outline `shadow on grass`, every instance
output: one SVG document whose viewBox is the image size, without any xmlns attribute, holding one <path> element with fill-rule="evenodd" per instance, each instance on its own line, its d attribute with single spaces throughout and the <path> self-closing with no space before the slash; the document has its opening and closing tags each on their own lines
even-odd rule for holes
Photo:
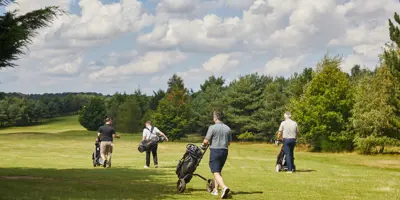
<svg viewBox="0 0 400 200">
<path fill-rule="evenodd" d="M 299 169 L 301 170 L 296 169 L 295 173 L 299 173 L 308 172 L 315 172 L 316 170 L 309 169 L 305 170 Z"/>
<path fill-rule="evenodd" d="M 252 191 L 248 192 L 240 191 L 232 191 L 228 194 L 227 199 L 232 199 L 233 197 L 239 195 L 237 196 L 244 195 L 259 194 L 263 194 L 263 192 L 261 191 Z"/>
<path fill-rule="evenodd" d="M 383 155 L 400 155 L 400 152 L 392 151 L 388 151 L 390 152 L 385 152 L 381 154 Z M 378 153 L 378 155 L 379 155 L 379 154 Z"/>
<path fill-rule="evenodd" d="M 139 199 L 172 199 L 175 191 L 175 187 L 174 183 L 167 183 L 162 179 L 166 172 L 135 169 L 112 168 L 74 169 L 53 169 L 31 168 L 0 168 L 0 187 L 2 191 L 1 199 Z"/>
<path fill-rule="evenodd" d="M 159 168 L 173 169 L 176 169 L 177 167 L 177 165 L 171 166 L 173 165 L 169 166 L 159 166 Z"/>
</svg>

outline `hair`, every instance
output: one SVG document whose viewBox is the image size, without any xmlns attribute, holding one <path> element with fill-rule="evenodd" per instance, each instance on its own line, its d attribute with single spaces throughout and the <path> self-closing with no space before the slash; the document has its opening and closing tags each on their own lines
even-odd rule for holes
<svg viewBox="0 0 400 200">
<path fill-rule="evenodd" d="M 214 113 L 214 116 L 218 119 L 216 120 L 222 121 L 223 119 L 223 115 L 222 111 L 218 110 L 214 110 L 213 115 Z"/>
<path fill-rule="evenodd" d="M 106 123 L 111 121 L 111 119 L 107 117 L 107 119 L 106 117 L 104 121 L 106 122 Z"/>
<path fill-rule="evenodd" d="M 149 120 L 144 123 L 146 124 L 151 124 L 151 121 Z"/>
<path fill-rule="evenodd" d="M 287 113 L 286 111 L 284 115 L 285 119 L 291 118 L 291 113 L 287 111 Z"/>
</svg>

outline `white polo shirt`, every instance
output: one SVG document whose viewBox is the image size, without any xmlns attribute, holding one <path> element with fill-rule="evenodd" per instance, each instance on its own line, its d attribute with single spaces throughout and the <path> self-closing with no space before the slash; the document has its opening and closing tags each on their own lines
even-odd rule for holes
<svg viewBox="0 0 400 200">
<path fill-rule="evenodd" d="M 150 139 L 155 138 L 157 135 L 158 134 L 160 133 L 160 130 L 156 127 L 155 126 L 152 132 L 150 132 L 151 128 L 150 126 L 148 129 L 146 128 L 143 129 L 143 135 L 147 141 L 147 139 Z"/>
</svg>

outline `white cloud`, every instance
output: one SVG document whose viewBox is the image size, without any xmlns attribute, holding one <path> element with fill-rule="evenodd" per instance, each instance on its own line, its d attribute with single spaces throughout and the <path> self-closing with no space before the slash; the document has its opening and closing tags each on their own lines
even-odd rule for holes
<svg viewBox="0 0 400 200">
<path fill-rule="evenodd" d="M 144 55 L 140 57 L 136 57 L 127 64 L 120 66 L 107 66 L 103 69 L 97 72 L 94 72 L 89 75 L 89 79 L 97 81 L 112 81 L 120 78 L 126 76 L 131 76 L 136 74 L 140 75 L 141 74 L 149 74 L 159 72 L 163 70 L 167 67 L 180 62 L 186 59 L 186 55 L 180 52 L 176 51 L 171 51 L 167 52 L 148 52 Z"/>
<path fill-rule="evenodd" d="M 161 0 L 158 4 L 156 9 L 157 9 L 158 12 L 173 13 L 180 13 L 178 14 L 186 13 L 190 13 L 194 11 L 200 2 L 200 0 Z"/>
<path fill-rule="evenodd" d="M 57 75 L 72 75 L 78 73 L 81 67 L 82 62 L 83 60 L 83 56 L 78 56 L 74 60 L 64 63 L 59 64 L 46 70 L 48 72 L 46 73 Z"/>
<path fill-rule="evenodd" d="M 62 9 L 68 11 L 71 3 L 71 1 L 76 1 L 74 0 L 57 0 L 57 3 L 54 2 L 54 0 L 37 0 L 33 2 L 31 1 L 33 0 L 18 0 L 17 3 L 10 4 L 6 7 L 6 11 L 12 11 L 18 9 L 20 14 L 24 14 L 31 11 L 43 8 L 47 6 L 58 6 Z"/>
<path fill-rule="evenodd" d="M 233 59 L 231 54 L 218 54 L 210 58 L 205 62 L 202 65 L 205 70 L 213 72 L 223 72 L 227 70 L 231 70 L 239 64 L 239 60 Z"/>
<path fill-rule="evenodd" d="M 237 1 L 239 0 L 221 0 L 227 7 L 237 9 L 246 9 L 250 7 L 253 3 L 256 0 L 243 0 Z"/>
<path fill-rule="evenodd" d="M 299 64 L 303 61 L 304 57 L 302 56 L 298 56 L 300 57 L 292 58 L 288 58 L 276 57 L 268 61 L 265 65 L 264 69 L 264 73 L 274 76 L 279 76 L 287 74 L 292 74 L 297 71 L 298 67 L 299 69 Z"/>
<path fill-rule="evenodd" d="M 214 14 L 209 14 L 200 19 L 194 19 L 192 20 L 175 18 L 158 22 L 153 32 L 143 34 L 138 37 L 138 43 L 149 48 L 159 49 L 180 48 L 184 51 L 197 52 L 203 52 L 250 51 L 267 50 L 274 54 L 279 49 L 284 48 L 288 54 L 295 54 L 293 47 L 307 44 L 312 48 L 317 41 L 321 44 L 330 40 L 340 35 L 344 29 L 345 19 L 331 7 L 335 8 L 334 0 L 324 1 L 317 1 L 301 0 L 297 2 L 287 1 L 282 2 L 257 0 L 253 4 L 248 10 L 243 12 L 243 18 L 233 17 L 222 18 Z"/>
<path fill-rule="evenodd" d="M 151 25 L 155 17 L 144 12 L 142 8 L 142 3 L 136 0 L 123 0 L 119 3 L 108 4 L 106 5 L 97 0 L 80 0 L 78 4 L 82 11 L 80 16 L 75 14 L 63 15 L 54 20 L 50 27 L 41 29 L 39 36 L 34 38 L 33 43 L 30 47 L 31 55 L 37 50 L 48 50 L 49 55 L 46 56 L 52 57 L 53 50 L 58 51 L 65 49 L 83 50 L 87 48 L 103 44 L 119 36 L 120 34 L 128 32 L 136 32 L 147 26 Z M 68 10 L 68 1 L 55 2 L 48 0 L 37 0 L 38 4 L 22 0 L 18 2 L 21 7 L 17 4 L 13 4 L 7 9 L 16 8 L 21 9 L 21 13 L 25 13 L 46 5 L 61 5 L 61 8 Z"/>
<path fill-rule="evenodd" d="M 157 82 L 154 87 L 162 86 L 174 72 L 184 76 L 189 86 L 198 83 L 212 73 L 224 74 L 226 80 L 234 80 L 236 75 L 257 71 L 275 75 L 288 75 L 300 70 L 308 63 L 313 63 L 322 58 L 323 52 L 336 52 L 345 56 L 342 66 L 345 71 L 358 64 L 372 68 L 376 65 L 381 48 L 389 39 L 387 19 L 393 17 L 394 12 L 400 10 L 400 3 L 394 0 L 326 0 L 322 1 L 308 0 L 188 0 L 153 0 L 152 4 L 157 6 L 154 13 L 147 13 L 147 2 L 136 0 L 122 0 L 117 3 L 103 3 L 99 0 L 18 0 L 19 6 L 13 3 L 7 10 L 19 8 L 21 13 L 55 4 L 67 10 L 74 4 L 74 12 L 78 6 L 82 12 L 61 17 L 55 20 L 51 27 L 42 29 L 29 47 L 29 52 L 16 62 L 19 66 L 16 70 L 2 71 L 0 78 L 3 82 L 0 86 L 3 91 L 12 90 L 32 90 L 39 91 L 40 85 L 23 87 L 25 84 L 42 82 L 50 87 L 58 84 L 71 88 L 67 83 L 70 81 L 82 88 L 99 88 L 100 83 L 109 81 L 110 88 L 128 88 L 123 81 L 118 81 L 136 74 L 161 77 L 130 80 L 125 82 L 144 81 Z M 124 33 L 124 46 L 115 48 L 115 43 L 109 45 L 113 40 L 120 39 Z M 180 63 L 187 58 L 190 68 Z M 243 55 L 251 55 L 251 59 L 245 59 Z"/>
</svg>

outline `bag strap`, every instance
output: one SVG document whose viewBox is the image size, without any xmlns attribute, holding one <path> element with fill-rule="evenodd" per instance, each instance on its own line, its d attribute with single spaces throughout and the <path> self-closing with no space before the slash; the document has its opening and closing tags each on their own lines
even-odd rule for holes
<svg viewBox="0 0 400 200">
<path fill-rule="evenodd" d="M 151 130 L 146 127 L 146 129 L 150 131 L 151 134 L 153 134 L 154 126 L 153 127 L 152 125 Z"/>
</svg>

